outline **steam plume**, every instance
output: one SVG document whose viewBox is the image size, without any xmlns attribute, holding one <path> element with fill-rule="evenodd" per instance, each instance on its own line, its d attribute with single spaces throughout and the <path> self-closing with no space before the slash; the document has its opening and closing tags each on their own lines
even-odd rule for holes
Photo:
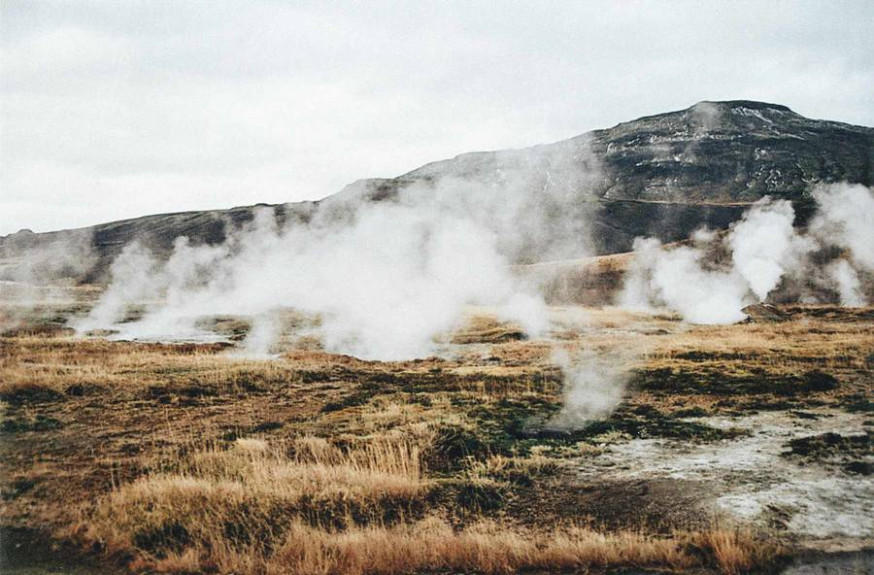
<svg viewBox="0 0 874 575">
<path fill-rule="evenodd" d="M 765 300 L 786 273 L 798 269 L 807 253 L 813 249 L 813 242 L 807 238 L 797 234 L 793 228 L 794 212 L 791 203 L 785 200 L 772 201 L 767 197 L 757 203 L 743 215 L 742 219 L 733 226 L 729 239 L 734 268 L 743 278 L 751 290 L 759 300 Z"/>
<path fill-rule="evenodd" d="M 847 248 L 850 252 L 853 265 L 858 269 L 874 271 L 874 191 L 861 185 L 843 184 L 823 185 L 816 188 L 813 193 L 819 207 L 818 213 L 810 225 L 811 232 L 825 244 Z"/>
<path fill-rule="evenodd" d="M 487 180 L 471 181 L 456 173 L 400 190 L 396 197 L 377 203 L 365 202 L 352 191 L 324 202 L 308 224 L 279 228 L 270 210 L 260 213 L 253 224 L 220 246 L 192 246 L 184 239 L 179 240 L 170 259 L 162 266 L 139 247 L 129 247 L 112 266 L 112 283 L 96 308 L 77 328 L 106 327 L 122 331 L 121 336 L 159 338 L 191 332 L 200 316 L 240 313 L 252 317 L 255 326 L 244 348 L 263 354 L 270 346 L 278 330 L 265 320 L 279 308 L 289 307 L 320 318 L 319 335 L 326 350 L 375 359 L 402 359 L 432 354 L 435 336 L 455 328 L 467 305 L 491 306 L 501 318 L 518 322 L 532 336 L 547 327 L 546 309 L 542 297 L 511 274 L 510 263 L 545 254 L 553 256 L 586 255 L 588 248 L 586 202 L 573 202 L 574 195 L 584 194 L 590 174 L 584 143 L 576 142 L 570 147 L 539 150 L 529 156 L 511 152 L 499 153 L 494 174 Z M 122 309 L 134 301 L 160 297 L 163 302 L 138 322 L 119 324 Z M 534 197 L 528 192 L 534 180 L 542 183 Z M 580 209 L 559 209 L 562 205 L 580 205 Z"/>
<path fill-rule="evenodd" d="M 67 231 L 56 233 L 52 243 L 38 247 L 28 246 L 31 232 L 20 232 L 7 239 L 10 254 L 0 253 L 0 301 L 12 303 L 14 307 L 5 306 L 0 319 L 0 328 L 7 329 L 15 326 L 38 305 L 75 300 L 75 282 L 95 263 L 96 255 L 92 248 L 92 234 L 88 232 Z"/>
<path fill-rule="evenodd" d="M 625 392 L 627 373 L 623 368 L 626 358 L 616 354 L 596 353 L 590 350 L 582 350 L 574 354 L 562 348 L 554 348 L 552 355 L 552 361 L 561 368 L 564 376 L 564 398 L 562 410 L 549 422 L 548 427 L 561 430 L 570 430 L 582 428 L 588 423 L 609 415 L 621 402 Z"/>
<path fill-rule="evenodd" d="M 842 305 L 855 306 L 866 305 L 865 288 L 859 275 L 874 271 L 874 192 L 861 185 L 835 184 L 818 186 L 813 193 L 818 209 L 806 233 L 794 227 L 795 212 L 788 201 L 765 198 L 754 204 L 731 228 L 725 241 L 710 233 L 699 233 L 693 236 L 694 244 L 664 250 L 657 240 L 637 238 L 634 245 L 636 257 L 629 270 L 620 300 L 623 307 L 643 309 L 663 307 L 679 312 L 685 320 L 695 323 L 730 323 L 745 318 L 741 308 L 756 300 L 765 300 L 787 280 L 791 279 L 802 284 L 817 284 L 816 278 L 825 276 L 827 287 L 835 292 Z M 721 261 L 717 254 L 725 249 L 731 253 L 730 262 Z M 848 253 L 848 258 L 828 256 L 834 250 Z M 819 270 L 814 263 L 825 261 Z"/>
</svg>

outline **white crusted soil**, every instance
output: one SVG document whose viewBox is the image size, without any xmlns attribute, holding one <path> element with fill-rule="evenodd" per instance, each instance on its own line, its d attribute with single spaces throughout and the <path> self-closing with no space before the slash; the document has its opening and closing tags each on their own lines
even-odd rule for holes
<svg viewBox="0 0 874 575">
<path fill-rule="evenodd" d="M 813 410 L 818 419 L 801 419 L 787 412 L 769 412 L 743 417 L 712 417 L 693 420 L 722 429 L 735 428 L 747 431 L 750 435 L 711 443 L 696 444 L 681 440 L 657 439 L 635 439 L 607 446 L 604 455 L 583 461 L 580 472 L 584 477 L 605 480 L 670 478 L 705 482 L 713 488 L 713 509 L 738 520 L 773 526 L 776 521 L 791 534 L 810 540 L 838 537 L 874 538 L 874 481 L 871 477 L 849 474 L 836 465 L 828 466 L 780 456 L 790 439 L 833 432 L 846 436 L 864 433 L 865 415 L 829 410 Z"/>
</svg>

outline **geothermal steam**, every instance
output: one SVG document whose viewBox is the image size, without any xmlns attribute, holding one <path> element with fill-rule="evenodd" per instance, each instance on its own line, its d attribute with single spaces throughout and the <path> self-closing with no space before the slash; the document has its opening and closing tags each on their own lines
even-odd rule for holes
<svg viewBox="0 0 874 575">
<path fill-rule="evenodd" d="M 157 338 L 191 333 L 198 317 L 225 314 L 251 315 L 254 325 L 245 347 L 255 352 L 267 350 L 272 342 L 271 315 L 284 305 L 320 317 L 322 342 L 327 350 L 366 358 L 395 359 L 417 357 L 431 353 L 434 336 L 453 327 L 465 305 L 493 305 L 504 318 L 520 322 L 532 334 L 542 330 L 543 304 L 534 294 L 526 293 L 511 277 L 505 260 L 497 253 L 493 236 L 472 222 L 440 211 L 428 213 L 398 205 L 362 209 L 352 224 L 334 229 L 292 229 L 283 234 L 276 229 L 270 212 L 261 212 L 254 225 L 227 246 L 194 248 L 182 240 L 165 266 L 157 268 L 153 257 L 136 245 L 127 248 L 112 266 L 112 285 L 80 329 L 108 326 L 123 327 L 128 336 Z M 165 303 L 136 323 L 118 325 L 129 302 L 153 299 L 162 296 Z"/>
<path fill-rule="evenodd" d="M 106 328 L 122 331 L 121 337 L 178 338 L 194 332 L 198 317 L 232 314 L 248 316 L 254 324 L 244 348 L 251 353 L 266 353 L 278 335 L 277 310 L 288 307 L 318 318 L 317 334 L 326 350 L 371 359 L 406 359 L 433 354 L 435 337 L 457 327 L 466 305 L 490 306 L 500 318 L 519 323 L 528 334 L 536 335 L 547 325 L 543 297 L 512 275 L 509 264 L 537 257 L 566 257 L 588 252 L 588 203 L 579 200 L 593 174 L 584 143 L 576 142 L 571 147 L 525 155 L 508 151 L 496 165 L 495 176 L 487 181 L 471 181 L 453 173 L 434 183 L 407 187 L 396 196 L 376 203 L 363 201 L 355 186 L 320 205 L 309 223 L 279 227 L 270 209 L 260 212 L 253 223 L 220 246 L 193 246 L 180 238 L 168 262 L 162 265 L 142 246 L 128 245 L 111 267 L 111 284 L 91 314 L 75 326 L 81 331 Z M 129 304 L 146 300 L 162 301 L 137 322 L 121 323 Z M 535 194 L 528 193 L 534 180 L 543 181 Z"/>
<path fill-rule="evenodd" d="M 693 236 L 692 244 L 665 250 L 657 239 L 636 239 L 634 245 L 636 256 L 629 270 L 621 299 L 622 306 L 635 309 L 667 308 L 679 312 L 686 321 L 705 324 L 731 323 L 744 319 L 743 307 L 758 300 L 764 300 L 785 281 L 814 284 L 837 293 L 842 305 L 857 306 L 866 304 L 860 275 L 874 273 L 874 192 L 861 185 L 836 184 L 819 186 L 813 193 L 818 209 L 806 232 L 799 232 L 793 225 L 795 214 L 790 201 L 765 198 L 754 204 L 731 228 L 723 242 L 717 234 L 703 231 Z M 826 265 L 819 267 L 814 262 L 830 259 Z M 731 254 L 727 262 L 723 256 L 725 251 Z M 829 252 L 838 253 L 837 257 L 828 256 Z"/>
<path fill-rule="evenodd" d="M 497 179 L 473 183 L 456 174 L 431 184 L 410 187 L 381 202 L 366 202 L 356 188 L 321 204 L 307 224 L 279 225 L 270 209 L 259 212 L 253 222 L 219 246 L 192 246 L 185 237 L 177 240 L 172 256 L 163 264 L 141 245 L 128 245 L 110 268 L 113 281 L 91 313 L 76 326 L 81 332 L 103 327 L 121 331 L 120 337 L 182 339 L 198 333 L 198 317 L 226 315 L 247 316 L 253 325 L 240 351 L 247 354 L 267 354 L 282 332 L 280 310 L 290 308 L 318 319 L 309 328 L 328 351 L 375 359 L 407 359 L 435 353 L 435 339 L 457 327 L 468 305 L 489 306 L 502 319 L 518 322 L 532 336 L 547 327 L 545 302 L 535 288 L 512 274 L 510 264 L 587 254 L 590 203 L 583 200 L 590 172 L 579 173 L 577 156 L 515 159 L 514 169 L 496 169 Z M 728 323 L 744 319 L 743 306 L 766 298 L 786 280 L 819 283 L 836 292 L 845 306 L 865 303 L 863 276 L 873 271 L 874 195 L 862 186 L 822 186 L 813 193 L 820 207 L 805 234 L 793 227 L 795 214 L 789 201 L 765 199 L 753 205 L 725 235 L 701 230 L 689 244 L 665 250 L 655 238 L 635 240 L 636 257 L 625 280 L 624 303 L 632 307 L 668 307 L 695 323 Z M 553 358 L 565 373 L 565 406 L 551 426 L 574 427 L 609 413 L 622 398 L 625 358 L 605 357 L 592 353 L 571 357 L 558 351 Z M 151 309 L 137 322 L 124 322 L 130 303 L 153 302 Z M 565 177 L 548 176 L 532 195 L 532 178 L 542 177 L 545 165 Z M 812 257 L 830 249 L 833 254 L 827 259 Z"/>
<path fill-rule="evenodd" d="M 625 391 L 627 376 L 625 365 L 632 356 L 631 351 L 624 354 L 614 353 L 596 353 L 591 350 L 581 350 L 573 353 L 563 348 L 554 348 L 551 359 L 562 371 L 564 378 L 564 396 L 562 409 L 548 424 L 548 429 L 567 430 L 579 429 L 589 422 L 608 416 L 621 402 Z"/>
<path fill-rule="evenodd" d="M 851 263 L 855 269 L 874 273 L 874 191 L 859 185 L 838 184 L 816 188 L 813 195 L 819 206 L 819 210 L 810 227 L 811 233 L 823 243 L 845 248 L 849 250 Z"/>
<path fill-rule="evenodd" d="M 68 301 L 75 298 L 75 278 L 81 277 L 95 263 L 96 255 L 92 249 L 92 234 L 80 230 L 54 233 L 54 241 L 38 247 L 28 246 L 29 232 L 21 232 L 7 239 L 12 257 L 0 252 L 0 259 L 4 260 L 0 268 L 0 301 L 14 304 L 0 309 L 0 329 L 8 329 L 16 326 L 37 306 L 48 303 Z"/>
</svg>

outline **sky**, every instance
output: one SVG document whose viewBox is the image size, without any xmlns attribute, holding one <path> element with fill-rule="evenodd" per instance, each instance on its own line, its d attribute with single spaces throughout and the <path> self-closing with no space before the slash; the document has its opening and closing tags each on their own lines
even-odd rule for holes
<svg viewBox="0 0 874 575">
<path fill-rule="evenodd" d="M 682 109 L 702 100 L 753 99 L 783 104 L 806 116 L 874 126 L 874 1 L 576 1 L 311 2 L 159 0 L 2 0 L 0 7 L 0 234 L 72 228 L 149 214 L 324 198 L 360 178 L 397 176 L 426 163 L 472 151 L 520 147 L 556 141 L 646 115 Z"/>
</svg>

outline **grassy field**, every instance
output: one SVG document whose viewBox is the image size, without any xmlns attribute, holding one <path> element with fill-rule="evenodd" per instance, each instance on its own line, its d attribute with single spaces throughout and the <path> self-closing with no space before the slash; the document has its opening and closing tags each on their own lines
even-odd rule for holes
<svg viewBox="0 0 874 575">
<path fill-rule="evenodd" d="M 447 338 L 442 356 L 406 362 L 373 362 L 325 353 L 311 342 L 288 344 L 276 360 L 252 360 L 233 355 L 228 343 L 172 344 L 73 338 L 62 322 L 77 307 L 43 306 L 0 337 L 0 398 L 2 402 L 2 475 L 4 546 L 20 537 L 31 546 L 121 570 L 180 573 L 257 573 L 568 572 L 633 568 L 675 572 L 767 573 L 816 538 L 791 531 L 791 518 L 745 520 L 710 504 L 733 480 L 728 476 L 693 485 L 673 475 L 635 476 L 636 459 L 615 465 L 619 453 L 637 445 L 677 450 L 726 448 L 752 435 L 742 424 L 749 415 L 776 414 L 794 422 L 847 416 L 867 431 L 850 435 L 840 429 L 779 442 L 788 473 L 816 468 L 848 481 L 870 482 L 874 327 L 874 310 L 794 306 L 787 322 L 692 328 L 673 317 L 608 310 L 553 309 L 555 330 L 547 338 L 528 340 L 517 329 L 479 314 L 466 329 Z M 609 358 L 623 392 L 617 409 L 594 420 L 565 425 L 569 381 L 554 359 L 556 348 L 574 358 L 583 352 Z"/>
</svg>

